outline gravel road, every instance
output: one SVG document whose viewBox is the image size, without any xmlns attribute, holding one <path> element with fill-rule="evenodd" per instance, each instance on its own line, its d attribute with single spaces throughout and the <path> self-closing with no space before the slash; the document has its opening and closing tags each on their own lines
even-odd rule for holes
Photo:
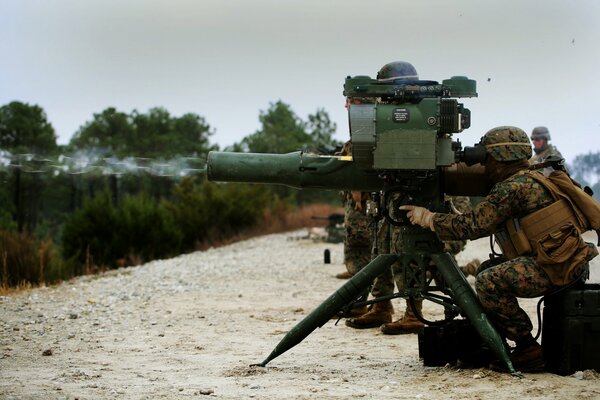
<svg viewBox="0 0 600 400">
<path fill-rule="evenodd" d="M 298 232 L 265 236 L 214 249 L 93 276 L 82 277 L 51 287 L 39 288 L 0 298 L 0 397 L 20 399 L 168 399 L 213 397 L 226 399 L 249 398 L 271 399 L 346 398 L 454 399 L 600 399 L 600 377 L 595 371 L 581 371 L 566 377 L 549 374 L 528 374 L 523 380 L 485 369 L 425 368 L 418 359 L 417 336 L 385 336 L 374 330 L 354 330 L 333 321 L 316 331 L 298 346 L 274 360 L 265 368 L 248 366 L 264 359 L 287 331 L 342 284 L 334 275 L 342 270 L 342 246 L 296 239 L 306 232 Z M 485 258 L 488 252 L 486 240 L 470 242 L 458 259 L 463 262 L 473 257 Z M 592 267 L 594 281 L 600 282 L 600 264 L 597 260 Z M 324 249 L 331 249 L 332 264 L 323 264 Z M 442 314 L 435 306 L 426 306 L 427 315 Z M 536 300 L 528 300 L 522 303 L 533 313 Z M 396 314 L 400 315 L 404 307 L 400 300 L 395 300 Z"/>
</svg>

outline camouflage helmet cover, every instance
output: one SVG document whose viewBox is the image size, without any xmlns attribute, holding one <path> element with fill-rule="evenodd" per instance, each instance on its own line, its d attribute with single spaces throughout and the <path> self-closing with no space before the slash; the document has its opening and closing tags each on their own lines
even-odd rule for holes
<svg viewBox="0 0 600 400">
<path fill-rule="evenodd" d="M 548 128 L 543 126 L 538 126 L 533 129 L 531 135 L 532 140 L 537 139 L 539 138 L 547 140 L 545 141 L 550 141 L 550 134 Z"/>
<path fill-rule="evenodd" d="M 407 80 L 418 80 L 418 74 L 416 70 L 413 65 L 407 62 L 399 61 L 391 62 L 385 65 L 381 68 L 377 74 L 377 80 L 380 81 Z"/>
<path fill-rule="evenodd" d="M 522 129 L 510 126 L 502 126 L 491 129 L 485 134 L 481 140 L 481 144 L 485 146 L 488 154 L 492 156 L 497 161 L 506 162 L 529 159 L 532 155 L 532 151 L 531 144 L 527 135 Z"/>
</svg>

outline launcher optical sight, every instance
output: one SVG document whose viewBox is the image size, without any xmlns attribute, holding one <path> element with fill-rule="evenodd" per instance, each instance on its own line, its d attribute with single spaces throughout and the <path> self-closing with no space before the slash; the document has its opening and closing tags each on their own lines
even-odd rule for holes
<svg viewBox="0 0 600 400">
<path fill-rule="evenodd" d="M 348 110 L 353 159 L 359 168 L 381 170 L 387 169 L 400 170 L 434 170 L 438 167 L 450 166 L 457 161 L 457 151 L 460 146 L 457 142 L 452 142 L 451 134 L 460 132 L 469 127 L 471 122 L 470 113 L 456 98 L 465 97 L 476 97 L 476 81 L 460 76 L 444 80 L 441 84 L 435 81 L 410 81 L 402 80 L 381 82 L 366 76 L 346 77 L 343 94 L 352 101 Z"/>
</svg>

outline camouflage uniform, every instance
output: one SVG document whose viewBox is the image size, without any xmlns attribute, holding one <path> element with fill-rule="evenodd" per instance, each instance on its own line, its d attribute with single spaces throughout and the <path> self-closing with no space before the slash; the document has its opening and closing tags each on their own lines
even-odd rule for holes
<svg viewBox="0 0 600 400">
<path fill-rule="evenodd" d="M 472 211 L 472 207 L 469 198 L 465 196 L 453 196 L 455 197 L 446 196 L 446 201 L 451 203 L 459 213 L 467 213 Z M 444 251 L 449 253 L 454 256 L 463 251 L 466 245 L 466 240 L 445 240 L 444 243 Z"/>
<path fill-rule="evenodd" d="M 530 175 L 539 172 L 527 172 L 527 159 L 531 153 L 531 147 L 510 146 L 510 141 L 518 144 L 529 143 L 527 136 L 517 128 L 501 127 L 491 131 L 482 139 L 482 145 L 489 145 L 488 154 L 497 160 L 496 164 L 485 164 L 489 175 L 494 175 L 496 183 L 487 197 L 470 213 L 462 215 L 440 214 L 433 214 L 432 227 L 441 239 L 474 239 L 493 234 L 503 228 L 506 221 L 515 217 L 522 217 L 553 203 L 554 199 L 549 191 Z M 535 262 L 536 254 L 529 256 L 521 256 L 495 266 L 490 267 L 479 273 L 476 279 L 476 289 L 482 305 L 503 335 L 516 342 L 520 339 L 530 336 L 532 325 L 528 315 L 518 306 L 517 297 L 531 298 L 544 295 L 557 288 L 557 284 L 550 279 L 547 266 L 540 266 Z M 496 132 L 500 132 L 503 136 L 497 140 L 493 139 Z M 573 280 L 580 271 L 575 271 L 569 280 Z"/>
<path fill-rule="evenodd" d="M 529 161 L 530 164 L 533 165 L 543 162 L 550 157 L 554 156 L 563 159 L 563 157 L 559 151 L 553 145 L 546 143 L 541 151 L 541 152 L 535 154 Z M 548 166 L 541 169 L 540 170 L 545 176 L 549 176 L 554 169 Z"/>
<path fill-rule="evenodd" d="M 366 202 L 369 198 L 369 194 L 365 192 L 360 192 L 342 191 L 340 193 L 345 212 L 344 217 L 345 234 L 344 239 L 344 263 L 348 273 L 342 273 L 337 275 L 338 278 L 347 278 L 355 274 L 370 262 L 371 256 L 371 243 L 370 220 L 366 213 Z M 352 155 L 352 141 L 347 141 L 343 146 L 340 152 L 335 155 Z M 357 203 L 353 195 L 360 198 L 360 204 Z"/>
<path fill-rule="evenodd" d="M 531 165 L 538 164 L 543 162 L 550 157 L 556 157 L 564 159 L 561 153 L 557 150 L 555 146 L 549 144 L 551 137 L 549 132 L 546 127 L 541 126 L 533 129 L 531 136 L 531 140 L 538 139 L 542 139 L 544 143 L 541 148 L 534 148 L 535 154 L 530 158 L 529 162 Z M 549 176 L 549 174 L 554 170 L 550 167 L 544 167 L 541 171 L 545 176 Z"/>
<path fill-rule="evenodd" d="M 370 222 L 369 218 L 366 214 L 366 201 L 368 198 L 368 193 L 361 193 L 361 205 L 359 210 L 350 192 L 343 192 L 345 212 L 344 224 L 345 226 L 344 249 L 344 261 L 349 274 L 354 275 L 370 262 L 371 256 L 371 237 Z"/>
<path fill-rule="evenodd" d="M 540 163 L 544 161 L 551 156 L 555 156 L 560 158 L 564 158 L 561 154 L 556 147 L 550 144 L 546 143 L 546 145 L 542 148 L 541 152 L 537 153 L 532 156 L 530 160 L 530 164 L 535 164 Z"/>
<path fill-rule="evenodd" d="M 476 290 L 484 308 L 490 315 L 504 335 L 511 340 L 525 336 L 531 332 L 532 325 L 527 315 L 518 305 L 516 297 L 537 297 L 543 295 L 553 288 L 552 284 L 544 271 L 535 262 L 533 257 L 521 257 L 480 272 L 476 279 Z M 434 229 L 441 239 L 463 238 L 474 239 L 492 234 L 502 227 L 504 222 L 516 215 L 525 215 L 549 205 L 554 201 L 549 192 L 533 179 L 524 175 L 517 175 L 495 185 L 489 195 L 471 213 L 463 215 L 436 214 L 433 219 Z"/>
</svg>

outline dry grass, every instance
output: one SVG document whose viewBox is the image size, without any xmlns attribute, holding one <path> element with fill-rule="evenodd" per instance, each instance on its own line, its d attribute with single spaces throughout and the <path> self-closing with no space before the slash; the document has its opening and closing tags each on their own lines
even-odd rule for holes
<svg viewBox="0 0 600 400">
<path fill-rule="evenodd" d="M 37 285 L 33 285 L 29 282 L 24 281 L 13 287 L 7 286 L 9 285 L 5 286 L 4 285 L 0 286 L 0 296 L 4 296 L 16 294 L 26 290 L 29 290 L 35 287 L 44 286 L 45 286 L 45 284 Z"/>
</svg>

